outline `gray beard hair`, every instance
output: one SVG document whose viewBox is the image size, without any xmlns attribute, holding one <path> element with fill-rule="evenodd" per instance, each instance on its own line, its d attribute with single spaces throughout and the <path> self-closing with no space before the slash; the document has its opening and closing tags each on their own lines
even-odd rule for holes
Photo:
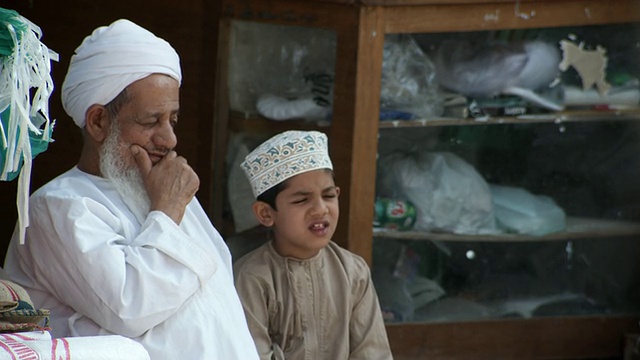
<svg viewBox="0 0 640 360">
<path fill-rule="evenodd" d="M 139 168 L 135 164 L 128 167 L 123 158 L 122 154 L 128 151 L 129 144 L 125 144 L 121 139 L 117 119 L 113 119 L 109 134 L 102 146 L 100 150 L 100 169 L 102 176 L 111 181 L 116 190 L 120 195 L 123 201 L 139 222 L 141 224 L 144 222 L 150 210 L 150 200 L 142 179 Z"/>
</svg>

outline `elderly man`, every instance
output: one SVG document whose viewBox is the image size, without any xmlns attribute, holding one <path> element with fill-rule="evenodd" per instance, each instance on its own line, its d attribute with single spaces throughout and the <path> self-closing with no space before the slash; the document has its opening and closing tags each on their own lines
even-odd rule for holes
<svg viewBox="0 0 640 360">
<path fill-rule="evenodd" d="M 110 334 L 118 334 L 140 341 L 153 359 L 257 359 L 255 346 L 247 327 L 242 307 L 233 284 L 230 252 L 194 196 L 199 186 L 198 177 L 185 159 L 172 150 L 178 142 L 174 130 L 178 120 L 181 73 L 178 55 L 168 43 L 130 21 L 119 20 L 107 27 L 99 27 L 77 48 L 62 88 L 62 100 L 66 111 L 83 131 L 85 142 L 78 165 L 36 191 L 30 198 L 30 225 L 27 230 L 25 244 L 20 246 L 17 234 L 12 239 L 5 262 L 5 270 L 11 278 L 26 288 L 37 306 L 51 310 L 52 332 L 55 337 Z"/>
</svg>

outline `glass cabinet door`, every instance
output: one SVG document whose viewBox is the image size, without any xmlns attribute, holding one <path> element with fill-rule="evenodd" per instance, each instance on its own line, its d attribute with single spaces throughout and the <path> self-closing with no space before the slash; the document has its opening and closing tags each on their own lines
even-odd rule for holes
<svg viewBox="0 0 640 360">
<path fill-rule="evenodd" d="M 423 79 L 385 79 L 403 72 L 389 67 L 396 45 L 408 43 L 404 37 L 387 36 L 382 78 L 380 133 L 378 151 L 372 274 L 387 323 L 461 321 L 501 318 L 526 318 L 556 316 L 640 315 L 640 186 L 640 77 L 637 24 L 437 34 L 409 34 L 411 50 L 401 55 L 405 60 L 415 58 L 415 50 L 428 66 L 410 68 Z M 414 103 L 393 102 L 392 90 L 399 94 L 398 88 L 405 92 L 404 99 L 421 93 Z M 419 105 L 421 99 L 432 102 L 429 106 Z M 385 90 L 392 100 L 385 102 Z"/>
</svg>

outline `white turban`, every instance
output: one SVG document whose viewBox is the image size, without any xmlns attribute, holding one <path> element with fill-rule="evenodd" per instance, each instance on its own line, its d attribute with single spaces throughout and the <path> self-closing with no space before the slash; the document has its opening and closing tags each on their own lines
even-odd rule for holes
<svg viewBox="0 0 640 360">
<path fill-rule="evenodd" d="M 79 127 L 83 128 L 85 124 L 85 115 L 88 108 L 94 104 L 106 105 L 130 84 L 155 73 L 165 74 L 181 82 L 181 73 L 179 56 L 169 43 L 143 28 L 128 20 L 122 19 L 114 22 L 110 25 L 96 28 L 91 35 L 85 38 L 80 46 L 75 50 L 75 54 L 71 59 L 68 72 L 62 87 L 62 102 L 65 110 Z"/>
</svg>

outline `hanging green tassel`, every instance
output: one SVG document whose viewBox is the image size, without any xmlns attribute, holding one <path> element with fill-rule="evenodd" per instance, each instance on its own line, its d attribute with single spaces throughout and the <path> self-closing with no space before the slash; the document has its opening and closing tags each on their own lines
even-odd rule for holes
<svg viewBox="0 0 640 360">
<path fill-rule="evenodd" d="M 53 124 L 49 118 L 49 98 L 53 90 L 53 82 L 51 76 L 51 60 L 58 61 L 58 55 L 49 49 L 40 41 L 41 35 L 40 28 L 14 11 L 0 8 L 0 181 L 9 181 L 18 177 L 18 189 L 17 200 L 20 241 L 24 241 L 25 231 L 28 224 L 28 200 L 32 161 L 33 157 L 45 150 L 51 139 Z"/>
<path fill-rule="evenodd" d="M 16 11 L 0 8 L 0 24 L 3 24 L 0 27 L 0 56 L 8 56 L 12 54 L 14 49 L 15 43 L 8 26 L 12 26 L 17 37 L 18 41 L 20 41 L 23 33 L 28 32 L 28 26 L 21 20 L 21 16 Z"/>
<path fill-rule="evenodd" d="M 52 140 L 51 139 L 53 127 L 50 127 L 47 131 L 46 136 L 42 136 L 30 131 L 28 135 L 31 148 L 31 154 L 33 158 L 47 150 L 49 144 Z M 6 178 L 7 181 L 11 181 L 16 179 L 20 173 L 24 161 L 20 156 L 16 161 L 20 162 L 18 163 L 19 170 L 7 173 Z M 0 114 L 0 125 L 4 128 L 9 128 L 10 108 L 9 108 Z M 5 151 L 0 151 L 0 164 L 5 164 L 7 160 Z"/>
</svg>

